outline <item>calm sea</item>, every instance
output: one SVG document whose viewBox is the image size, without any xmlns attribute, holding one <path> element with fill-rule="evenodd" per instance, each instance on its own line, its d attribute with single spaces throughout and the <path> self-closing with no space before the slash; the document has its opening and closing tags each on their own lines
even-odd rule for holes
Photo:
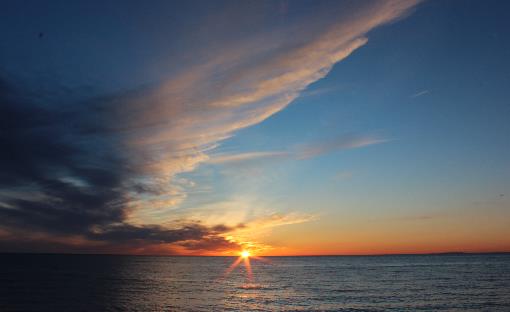
<svg viewBox="0 0 510 312">
<path fill-rule="evenodd" d="M 252 261 L 253 278 L 249 279 L 243 265 L 224 277 L 224 272 L 235 259 L 227 257 L 161 257 L 81 255 L 0 255 L 0 311 L 380 311 L 384 310 L 407 311 L 437 311 L 446 310 L 469 311 L 510 311 L 510 254 L 488 255 L 369 256 L 341 257 L 269 257 L 270 263 Z"/>
</svg>

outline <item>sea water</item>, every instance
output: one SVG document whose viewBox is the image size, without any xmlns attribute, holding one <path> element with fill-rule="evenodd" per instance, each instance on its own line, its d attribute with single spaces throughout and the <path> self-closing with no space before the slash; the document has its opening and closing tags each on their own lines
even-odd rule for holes
<svg viewBox="0 0 510 312">
<path fill-rule="evenodd" d="M 0 311 L 386 311 L 438 311 L 447 310 L 470 311 L 510 311 L 510 254 L 450 255 L 291 257 L 267 257 L 265 262 L 251 259 L 252 277 L 242 263 L 227 275 L 226 270 L 237 259 L 233 257 L 165 257 L 141 256 L 0 254 Z"/>
</svg>

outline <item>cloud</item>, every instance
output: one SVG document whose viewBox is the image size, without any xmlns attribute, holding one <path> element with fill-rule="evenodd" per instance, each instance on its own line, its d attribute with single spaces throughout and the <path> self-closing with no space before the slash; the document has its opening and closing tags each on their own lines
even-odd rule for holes
<svg viewBox="0 0 510 312">
<path fill-rule="evenodd" d="M 0 188 L 10 191 L 11 196 L 1 196 L 0 201 L 11 209 L 0 209 L 0 215 L 5 225 L 18 226 L 27 224 L 36 228 L 53 230 L 65 233 L 86 231 L 89 225 L 123 221 L 123 207 L 124 192 L 117 188 L 129 174 L 129 170 L 119 158 L 118 152 L 108 146 L 99 152 L 104 153 L 104 157 L 96 157 L 92 154 L 97 152 L 81 147 L 79 143 L 75 143 L 76 138 L 73 121 L 77 119 L 74 114 L 64 111 L 54 111 L 38 106 L 17 93 L 14 88 L 0 80 L 0 117 L 1 129 L 0 134 L 3 150 L 0 156 Z M 100 142 L 91 139 L 91 146 Z M 39 194 L 38 198 L 27 194 Z"/>
<path fill-rule="evenodd" d="M 0 196 L 0 227 L 9 232 L 21 229 L 56 236 L 76 236 L 83 240 L 101 242 L 107 245 L 174 244 L 191 241 L 182 245 L 191 249 L 221 245 L 221 234 L 212 227 L 204 227 L 197 223 L 190 226 L 170 228 L 148 222 L 155 209 L 171 209 L 184 201 L 193 185 L 180 183 L 178 175 L 196 170 L 199 165 L 208 161 L 220 163 L 265 157 L 284 157 L 286 152 L 251 153 L 214 159 L 210 156 L 220 144 L 240 130 L 259 123 L 284 109 L 310 84 L 326 76 L 333 66 L 367 43 L 366 33 L 375 28 L 404 16 L 418 2 L 414 1 L 375 1 L 354 7 L 353 11 L 315 28 L 303 21 L 300 28 L 264 33 L 251 37 L 224 42 L 208 58 L 198 58 L 191 64 L 160 83 L 132 90 L 115 92 L 97 97 L 59 92 L 34 91 L 27 87 L 0 77 L 0 140 L 3 150 L 0 156 L 0 186 L 4 191 Z M 303 146 L 296 152 L 298 158 L 305 159 L 335 150 L 359 147 L 380 142 L 371 137 L 343 137 L 325 143 Z M 128 216 L 136 214 L 137 223 L 133 224 Z"/>
<path fill-rule="evenodd" d="M 213 237 L 208 237 L 204 239 L 198 240 L 194 240 L 183 242 L 180 245 L 184 247 L 188 250 L 195 251 L 226 251 L 237 250 L 241 249 L 239 244 L 235 242 L 227 240 L 223 237 L 215 236 Z"/>
<path fill-rule="evenodd" d="M 221 250 L 221 246 L 227 246 L 232 250 L 240 250 L 240 244 L 226 239 L 224 234 L 243 227 L 244 226 L 230 227 L 219 225 L 210 227 L 197 223 L 190 223 L 170 229 L 159 226 L 135 226 L 127 224 L 118 224 L 99 229 L 95 228 L 85 235 L 71 235 L 63 236 L 46 231 L 38 232 L 28 232 L 23 229 L 10 230 L 0 234 L 0 249 L 5 252 L 44 252 L 115 253 L 164 254 L 175 254 L 183 251 L 210 250 Z"/>
<path fill-rule="evenodd" d="M 260 238 L 268 237 L 274 228 L 278 227 L 294 225 L 318 220 L 318 216 L 310 214 L 294 212 L 286 213 L 272 212 L 268 212 L 264 215 L 261 215 L 256 218 L 249 220 L 245 223 L 242 224 L 245 226 L 230 233 L 232 234 L 226 238 L 235 237 L 235 242 L 244 247 L 251 250 L 256 251 L 256 253 L 263 253 L 271 250 L 274 247 L 260 242 Z"/>
<path fill-rule="evenodd" d="M 248 152 L 235 154 L 225 154 L 217 156 L 212 156 L 207 163 L 216 164 L 228 164 L 265 159 L 295 159 L 302 160 L 316 157 L 333 152 L 364 147 L 371 145 L 387 142 L 388 140 L 380 137 L 368 135 L 347 134 L 333 139 L 321 141 L 317 140 L 312 143 L 301 145 L 285 151 Z"/>
<path fill-rule="evenodd" d="M 285 158 L 289 156 L 288 152 L 280 151 L 275 151 L 271 152 L 252 152 L 233 154 L 227 154 L 210 157 L 212 158 L 207 162 L 214 164 L 233 163 L 240 162 L 249 161 L 257 159 L 272 158 Z"/>
<path fill-rule="evenodd" d="M 74 246 L 72 239 L 67 240 L 70 250 L 86 251 L 92 248 L 105 248 L 93 242 L 103 242 L 115 250 L 112 245 L 137 247 L 141 241 L 144 245 L 167 244 L 186 241 L 221 240 L 221 233 L 232 230 L 224 226 L 206 226 L 196 223 L 170 229 L 155 225 L 134 225 L 125 223 L 130 201 L 129 196 L 140 194 L 162 194 L 164 188 L 146 183 L 133 183 L 140 178 L 138 170 L 129 168 L 129 161 L 120 157 L 112 142 L 104 143 L 82 132 L 79 124 L 86 124 L 92 112 L 82 115 L 44 109 L 26 101 L 3 82 L 0 97 L 3 104 L 0 108 L 1 127 L 0 136 L 5 152 L 0 155 L 0 213 L 1 225 L 8 233 L 22 229 L 30 234 L 18 233 L 14 238 L 20 245 L 8 243 L 14 236 L 5 234 L 1 239 L 4 250 L 20 251 L 24 245 L 32 251 L 35 245 L 48 246 L 41 241 L 52 242 L 55 247 L 47 250 L 55 250 L 67 244 L 54 236 L 79 237 L 80 245 Z M 33 237 L 32 233 L 47 233 Z M 74 135 L 68 139 L 64 137 L 70 133 Z M 100 149 L 95 151 L 96 144 Z"/>
<path fill-rule="evenodd" d="M 428 90 L 423 90 L 421 91 L 416 93 L 410 96 L 412 97 L 409 98 L 416 98 L 430 93 L 430 91 Z"/>
<path fill-rule="evenodd" d="M 246 224 L 245 225 L 246 228 L 253 228 L 257 229 L 270 228 L 286 225 L 290 225 L 303 223 L 312 221 L 317 220 L 317 216 L 308 214 L 298 213 L 297 212 L 285 214 L 279 213 L 273 213 L 265 217 L 260 218 Z"/>
<path fill-rule="evenodd" d="M 328 153 L 335 151 L 358 148 L 381 143 L 388 141 L 385 139 L 372 136 L 348 135 L 344 135 L 331 140 L 319 142 L 311 144 L 305 145 L 298 149 L 297 157 L 300 159 L 307 159 Z"/>
<path fill-rule="evenodd" d="M 135 165 L 146 173 L 146 179 L 171 180 L 175 175 L 195 170 L 201 163 L 235 161 L 266 157 L 285 157 L 285 151 L 272 154 L 247 154 L 211 159 L 210 154 L 224 140 L 230 137 L 237 131 L 261 122 L 283 109 L 291 102 L 310 84 L 325 76 L 335 63 L 342 60 L 367 42 L 365 33 L 376 27 L 391 21 L 405 14 L 416 2 L 408 1 L 402 2 L 382 1 L 360 7 L 355 17 L 347 17 L 325 27 L 321 33 L 308 34 L 304 30 L 298 40 L 283 31 L 281 37 L 264 34 L 225 45 L 221 52 L 203 62 L 194 65 L 160 85 L 149 90 L 130 96 L 116 113 L 115 118 L 123 121 L 120 128 L 114 124 L 111 130 L 127 132 L 127 142 L 131 154 L 139 155 L 142 162 Z M 298 152 L 300 158 L 307 158 L 336 149 L 349 148 L 375 143 L 368 140 L 362 141 L 337 143 L 330 146 L 310 146 Z"/>
</svg>

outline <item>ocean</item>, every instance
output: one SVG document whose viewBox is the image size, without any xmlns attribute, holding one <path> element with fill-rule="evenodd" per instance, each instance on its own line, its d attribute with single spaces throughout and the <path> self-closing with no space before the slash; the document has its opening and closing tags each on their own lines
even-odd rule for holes
<svg viewBox="0 0 510 312">
<path fill-rule="evenodd" d="M 225 271 L 237 259 L 233 257 L 173 257 L 89 255 L 60 255 L 4 254 L 0 257 L 0 311 L 388 311 L 510 311 L 510 254 L 479 254 L 371 256 L 279 257 L 267 257 L 265 263 L 251 258 L 252 279 L 242 264 L 225 276 Z"/>
</svg>

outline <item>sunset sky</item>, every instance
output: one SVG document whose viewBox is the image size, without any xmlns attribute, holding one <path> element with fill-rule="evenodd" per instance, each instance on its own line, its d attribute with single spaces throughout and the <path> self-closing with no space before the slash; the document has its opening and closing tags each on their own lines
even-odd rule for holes
<svg viewBox="0 0 510 312">
<path fill-rule="evenodd" d="M 0 252 L 42 252 L 228 255 L 247 249 L 258 255 L 295 255 L 510 251 L 510 18 L 510 1 L 303 1 L 275 1 L 3 1 L 0 16 Z"/>
</svg>

